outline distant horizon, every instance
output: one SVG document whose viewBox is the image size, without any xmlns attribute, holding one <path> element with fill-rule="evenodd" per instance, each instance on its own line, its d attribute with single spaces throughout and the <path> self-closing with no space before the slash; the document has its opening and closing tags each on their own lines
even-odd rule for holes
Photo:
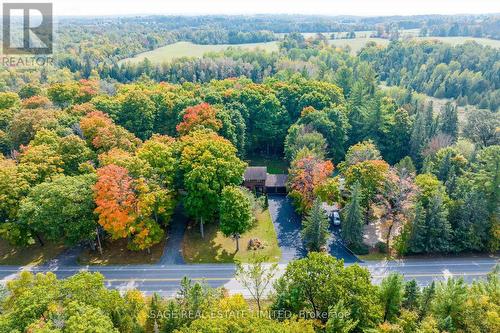
<svg viewBox="0 0 500 333">
<path fill-rule="evenodd" d="M 283 13 L 263 13 L 241 14 L 209 13 L 200 13 L 196 14 L 186 13 L 171 14 L 167 13 L 163 14 L 140 13 L 120 14 L 61 14 L 53 15 L 57 18 L 118 18 L 141 17 L 225 17 L 223 16 L 231 17 L 246 16 L 244 17 L 259 16 L 292 16 L 315 17 L 335 18 L 340 17 L 365 18 L 371 18 L 406 17 L 440 16 L 452 17 L 455 16 L 493 16 L 500 15 L 499 11 L 494 13 L 467 13 L 445 14 L 432 13 L 426 14 L 400 15 L 376 15 L 372 16 L 366 15 L 358 15 L 340 14 L 336 15 L 318 14 Z"/>
<path fill-rule="evenodd" d="M 462 0 L 419 0 L 411 1 L 389 0 L 351 0 L 347 2 L 343 0 L 240 0 L 166 0 L 162 1 L 148 0 L 54 0 L 18 0 L 14 2 L 52 2 L 54 6 L 54 15 L 58 17 L 118 17 L 141 16 L 200 16 L 223 15 L 233 16 L 238 15 L 304 15 L 369 17 L 436 15 L 495 15 L 500 14 L 500 1 L 494 0 L 478 0 L 474 1 Z"/>
</svg>

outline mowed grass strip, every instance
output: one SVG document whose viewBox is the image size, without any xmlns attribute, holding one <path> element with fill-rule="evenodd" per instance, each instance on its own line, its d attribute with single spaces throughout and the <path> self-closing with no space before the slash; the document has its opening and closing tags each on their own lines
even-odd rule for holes
<svg viewBox="0 0 500 333">
<path fill-rule="evenodd" d="M 62 252 L 67 248 L 62 244 L 46 243 L 43 247 L 37 243 L 26 247 L 18 247 L 12 246 L 4 240 L 0 240 L 0 265 L 5 265 L 28 266 L 39 265 L 58 256 Z"/>
<path fill-rule="evenodd" d="M 184 236 L 183 247 L 183 252 L 184 260 L 189 263 L 231 263 L 236 261 L 245 262 L 249 262 L 254 254 L 266 256 L 270 262 L 278 262 L 281 256 L 281 251 L 279 247 L 275 230 L 268 209 L 256 215 L 258 219 L 252 229 L 242 235 L 240 239 L 240 250 L 236 252 L 236 242 L 231 238 L 225 237 L 218 229 L 218 224 L 209 224 L 205 225 L 205 238 L 202 240 L 198 225 L 189 225 Z M 247 248 L 250 239 L 258 238 L 264 245 L 264 249 L 256 250 L 250 250 Z"/>
</svg>

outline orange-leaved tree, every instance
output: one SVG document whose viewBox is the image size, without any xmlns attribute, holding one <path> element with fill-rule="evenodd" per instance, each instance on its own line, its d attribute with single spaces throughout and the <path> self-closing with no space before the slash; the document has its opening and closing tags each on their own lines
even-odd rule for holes
<svg viewBox="0 0 500 333">
<path fill-rule="evenodd" d="M 94 187 L 95 202 L 97 206 L 95 211 L 99 216 L 99 224 L 115 239 L 127 237 L 130 233 L 130 229 L 136 218 L 135 210 L 137 199 L 133 189 L 133 180 L 129 175 L 127 169 L 111 164 L 97 170 L 98 179 Z"/>
<path fill-rule="evenodd" d="M 311 208 L 316 196 L 316 188 L 325 182 L 332 173 L 334 169 L 332 162 L 322 160 L 313 153 L 307 149 L 298 153 L 297 157 L 292 163 L 289 172 L 288 186 L 289 196 L 293 199 L 296 209 L 300 213 L 305 213 Z"/>
<path fill-rule="evenodd" d="M 202 128 L 206 128 L 211 129 L 217 132 L 222 126 L 221 121 L 216 118 L 217 110 L 208 103 L 203 103 L 187 108 L 184 111 L 183 121 L 177 125 L 176 129 L 180 135 L 185 135 L 193 130 Z"/>
</svg>

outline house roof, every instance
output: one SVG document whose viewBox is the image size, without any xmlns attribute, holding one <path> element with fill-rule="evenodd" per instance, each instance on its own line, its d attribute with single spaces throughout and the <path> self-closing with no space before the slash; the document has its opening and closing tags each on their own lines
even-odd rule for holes
<svg viewBox="0 0 500 333">
<path fill-rule="evenodd" d="M 247 181 L 265 181 L 267 177 L 267 167 L 247 167 L 244 174 L 244 180 Z"/>
<path fill-rule="evenodd" d="M 288 177 L 286 174 L 267 174 L 267 178 L 265 184 L 266 187 L 286 187 L 286 185 Z"/>
</svg>

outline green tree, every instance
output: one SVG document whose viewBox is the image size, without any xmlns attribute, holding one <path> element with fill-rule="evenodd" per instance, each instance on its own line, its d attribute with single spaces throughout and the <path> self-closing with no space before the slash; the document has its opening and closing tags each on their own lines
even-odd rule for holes
<svg viewBox="0 0 500 333">
<path fill-rule="evenodd" d="M 180 163 L 180 170 L 182 174 L 184 189 L 188 192 L 184 197 L 184 205 L 189 215 L 196 218 L 199 222 L 201 235 L 204 236 L 203 227 L 204 223 L 214 219 L 219 210 L 220 195 L 224 187 L 228 185 L 239 185 L 242 181 L 243 174 L 246 164 L 236 157 L 236 150 L 230 142 L 211 131 L 195 131 L 182 138 L 182 149 Z"/>
<path fill-rule="evenodd" d="M 81 176 L 61 176 L 55 179 L 51 182 L 44 182 L 32 188 L 27 197 L 22 200 L 20 206 L 18 216 L 19 222 L 29 230 L 37 234 L 43 235 L 46 240 L 56 241 L 63 240 L 70 245 L 74 245 L 81 241 L 86 241 L 91 240 L 95 237 L 95 233 L 97 222 L 93 212 L 95 208 L 92 187 L 95 183 L 96 179 L 96 175 L 90 174 Z"/>
<path fill-rule="evenodd" d="M 365 268 L 355 265 L 344 267 L 343 262 L 337 260 L 328 254 L 315 252 L 310 252 L 307 257 L 289 263 L 283 276 L 278 279 L 275 285 L 276 293 L 273 300 L 272 310 L 289 311 L 293 314 L 298 314 L 302 311 L 307 313 L 324 322 L 328 321 L 328 310 L 330 306 L 342 300 L 351 312 L 351 320 L 358 321 L 355 330 L 363 331 L 374 327 L 382 318 L 382 312 L 377 298 L 376 287 L 371 285 L 369 272 Z"/>
<path fill-rule="evenodd" d="M 416 280 L 413 279 L 405 283 L 404 290 L 404 295 L 402 305 L 405 309 L 412 310 L 416 309 L 418 306 L 420 298 L 420 290 L 416 281 Z"/>
<path fill-rule="evenodd" d="M 64 163 L 63 166 L 64 173 L 67 175 L 76 175 L 80 173 L 79 168 L 81 164 L 86 162 L 92 159 L 93 155 L 91 150 L 87 146 L 84 140 L 75 135 L 70 135 L 60 139 L 58 145 L 57 150 L 61 157 Z"/>
<path fill-rule="evenodd" d="M 404 295 L 404 285 L 403 278 L 400 274 L 392 273 L 384 278 L 381 283 L 380 288 L 380 300 L 384 310 L 384 314 L 383 319 L 385 321 L 393 322 L 397 316 L 400 310 Z"/>
<path fill-rule="evenodd" d="M 362 206 L 362 195 L 359 183 L 355 183 L 351 189 L 350 199 L 343 211 L 342 228 L 342 234 L 344 239 L 348 245 L 358 247 L 362 244 L 363 238 L 363 216 L 364 214 Z"/>
<path fill-rule="evenodd" d="M 434 297 L 431 304 L 431 312 L 438 320 L 439 325 L 444 329 L 453 331 L 461 329 L 464 327 L 465 304 L 467 299 L 467 287 L 462 278 L 450 278 L 443 282 L 439 282 L 436 286 L 435 296 Z"/>
<path fill-rule="evenodd" d="M 249 198 L 250 193 L 246 193 L 248 190 L 235 186 L 227 186 L 223 188 L 221 195 L 219 211 L 220 227 L 221 232 L 227 237 L 232 236 L 236 242 L 236 251 L 239 251 L 239 239 L 242 234 L 251 228 L 254 221 L 252 206 L 252 202 Z"/>
<path fill-rule="evenodd" d="M 371 160 L 381 160 L 382 158 L 380 152 L 377 147 L 372 140 L 365 140 L 367 141 L 360 142 L 348 148 L 344 161 L 341 164 L 343 169 L 347 168 L 358 163 Z"/>
<path fill-rule="evenodd" d="M 308 130 L 304 125 L 299 125 L 295 124 L 290 127 L 288 131 L 288 134 L 285 140 L 285 148 L 284 146 L 285 158 L 289 161 L 293 161 L 295 158 L 297 153 L 304 148 L 306 148 L 313 152 L 317 157 L 324 158 L 326 154 L 326 141 L 323 136 L 319 133 L 315 131 Z"/>
<path fill-rule="evenodd" d="M 152 134 L 156 110 L 154 104 L 151 100 L 145 93 L 138 90 L 133 90 L 120 97 L 121 109 L 117 118 L 117 123 L 121 125 L 126 129 L 133 133 L 142 140 L 149 138 Z"/>
<path fill-rule="evenodd" d="M 453 139 L 454 143 L 458 137 L 458 116 L 457 107 L 450 102 L 447 102 L 444 106 L 441 111 L 440 124 L 440 131 L 445 134 L 449 135 Z"/>
<path fill-rule="evenodd" d="M 329 221 L 322 207 L 320 199 L 316 199 L 313 204 L 312 208 L 311 208 L 303 222 L 302 237 L 307 247 L 311 251 L 320 251 L 321 248 L 326 245 L 327 240 L 329 236 Z"/>
<path fill-rule="evenodd" d="M 419 201 L 416 205 L 415 217 L 413 221 L 412 233 L 410 237 L 410 244 L 409 248 L 412 253 L 444 253 L 449 252 L 452 248 L 452 232 L 450 224 L 448 220 L 448 210 L 447 206 L 443 201 L 443 197 L 438 195 L 429 198 L 427 205 Z"/>
<path fill-rule="evenodd" d="M 486 147 L 492 145 L 496 145 L 500 144 L 500 135 L 498 132 L 498 128 L 500 124 L 500 115 L 497 113 L 493 113 L 487 110 L 472 110 L 468 113 L 466 125 L 465 125 L 463 130 L 465 137 L 469 138 L 474 143 L 480 147 Z"/>
<path fill-rule="evenodd" d="M 328 320 L 326 324 L 326 333 L 349 333 L 353 331 L 357 326 L 358 322 L 351 319 L 351 312 L 349 308 L 345 306 L 344 302 L 345 301 L 341 300 L 334 305 L 330 307 L 329 310 Z"/>
</svg>

